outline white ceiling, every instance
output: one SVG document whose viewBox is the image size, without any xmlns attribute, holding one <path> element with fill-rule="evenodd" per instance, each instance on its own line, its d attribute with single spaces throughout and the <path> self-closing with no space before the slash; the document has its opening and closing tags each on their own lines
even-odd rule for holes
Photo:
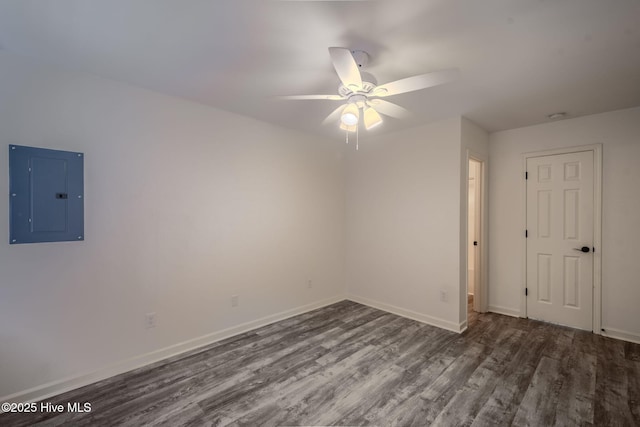
<svg viewBox="0 0 640 427">
<path fill-rule="evenodd" d="M 417 74 L 454 67 L 460 68 L 461 76 L 456 82 L 388 99 L 412 111 L 413 117 L 404 120 L 386 119 L 384 125 L 373 131 L 379 133 L 462 114 L 489 131 L 514 128 L 548 121 L 547 114 L 564 111 L 573 117 L 640 105 L 640 0 L 395 0 L 361 1 L 187 0 L 0 0 L 0 46 L 9 51 L 74 70 L 83 71 L 202 103 L 280 125 L 327 135 L 339 135 L 337 125 L 321 125 L 321 121 L 337 106 L 336 101 L 283 101 L 274 99 L 275 95 L 336 93 L 338 82 L 326 47 L 335 46 L 366 50 L 372 58 L 367 70 L 375 76 L 380 84 Z"/>
</svg>

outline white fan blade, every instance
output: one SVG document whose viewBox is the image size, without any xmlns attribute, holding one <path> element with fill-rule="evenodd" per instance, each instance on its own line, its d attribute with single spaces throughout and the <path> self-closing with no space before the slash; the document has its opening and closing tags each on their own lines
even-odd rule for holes
<svg viewBox="0 0 640 427">
<path fill-rule="evenodd" d="M 371 96 L 382 97 L 395 95 L 408 92 L 420 90 L 448 82 L 456 78 L 459 73 L 459 69 L 449 69 L 410 77 L 385 84 L 377 87 Z"/>
<path fill-rule="evenodd" d="M 367 102 L 376 109 L 380 113 L 384 115 L 396 118 L 405 118 L 411 114 L 408 110 L 396 104 L 380 99 L 375 99 Z"/>
<path fill-rule="evenodd" d="M 333 65 L 342 83 L 351 90 L 358 90 L 362 88 L 362 81 L 359 68 L 349 49 L 336 47 L 330 47 L 329 50 Z"/>
<path fill-rule="evenodd" d="M 347 98 L 337 95 L 291 95 L 289 96 L 278 96 L 277 99 L 286 100 L 343 100 Z"/>
<path fill-rule="evenodd" d="M 346 106 L 347 105 L 342 105 L 338 107 L 324 119 L 322 123 L 323 125 L 329 123 L 339 121 L 342 111 Z"/>
</svg>

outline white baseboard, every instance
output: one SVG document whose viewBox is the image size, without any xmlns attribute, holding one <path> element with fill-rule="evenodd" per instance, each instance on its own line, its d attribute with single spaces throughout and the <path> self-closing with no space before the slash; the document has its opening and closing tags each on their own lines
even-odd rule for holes
<svg viewBox="0 0 640 427">
<path fill-rule="evenodd" d="M 467 330 L 468 326 L 468 323 L 466 319 L 465 321 L 461 322 L 460 321 L 459 328 L 459 333 L 461 333 Z"/>
<path fill-rule="evenodd" d="M 488 311 L 491 312 L 504 315 L 515 317 L 521 317 L 520 314 L 520 310 L 513 309 L 505 307 L 499 306 L 490 306 L 492 305 L 488 306 Z"/>
<path fill-rule="evenodd" d="M 640 335 L 635 333 L 630 332 L 608 327 L 603 327 L 604 331 L 601 332 L 601 335 L 613 338 L 630 342 L 640 344 Z"/>
<path fill-rule="evenodd" d="M 340 295 L 271 315 L 216 332 L 192 339 L 161 349 L 127 359 L 94 371 L 73 376 L 51 382 L 5 396 L 0 398 L 0 402 L 35 402 L 121 374 L 206 346 L 221 340 L 265 326 L 269 324 L 345 300 L 347 296 Z"/>
<path fill-rule="evenodd" d="M 461 333 L 466 327 L 466 321 L 459 324 L 435 317 L 427 315 L 399 307 L 352 294 L 348 294 L 346 299 L 359 303 L 400 316 L 438 327 L 458 333 Z"/>
</svg>

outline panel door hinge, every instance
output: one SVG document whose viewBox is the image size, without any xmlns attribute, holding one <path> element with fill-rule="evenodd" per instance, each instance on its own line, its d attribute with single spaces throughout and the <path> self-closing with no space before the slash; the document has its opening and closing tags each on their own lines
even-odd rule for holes
<svg viewBox="0 0 640 427">
<path fill-rule="evenodd" d="M 525 238 L 528 238 L 528 230 L 525 230 Z"/>
<path fill-rule="evenodd" d="M 526 171 L 525 174 L 525 180 L 528 180 L 528 171 Z"/>
<path fill-rule="evenodd" d="M 528 296 L 528 288 L 525 288 L 525 296 Z"/>
</svg>

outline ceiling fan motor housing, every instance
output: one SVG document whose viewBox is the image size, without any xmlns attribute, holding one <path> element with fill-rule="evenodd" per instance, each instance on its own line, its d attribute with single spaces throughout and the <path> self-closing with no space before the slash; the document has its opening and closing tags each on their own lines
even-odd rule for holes
<svg viewBox="0 0 640 427">
<path fill-rule="evenodd" d="M 341 84 L 338 88 L 338 93 L 342 96 L 347 98 L 357 93 L 365 95 L 366 94 L 370 94 L 377 87 L 376 84 L 369 81 L 363 81 L 361 90 L 354 91 L 354 90 Z"/>
<path fill-rule="evenodd" d="M 350 96 L 349 95 L 348 102 L 350 104 L 356 104 L 357 108 L 362 108 L 366 105 L 367 97 L 364 95 L 358 94 L 354 94 Z"/>
<path fill-rule="evenodd" d="M 360 50 L 352 50 L 351 53 L 355 61 L 359 68 L 363 68 L 366 67 L 369 61 L 369 56 L 367 52 Z"/>
</svg>

